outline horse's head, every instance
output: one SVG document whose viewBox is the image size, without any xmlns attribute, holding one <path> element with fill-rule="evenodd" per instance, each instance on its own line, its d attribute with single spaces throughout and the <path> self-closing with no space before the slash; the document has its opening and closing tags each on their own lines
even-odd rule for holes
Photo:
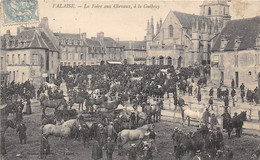
<svg viewBox="0 0 260 160">
<path fill-rule="evenodd" d="M 239 118 L 240 116 L 242 120 L 245 121 L 247 120 L 247 116 L 246 112 L 248 111 L 243 111 L 241 112 Z"/>
<path fill-rule="evenodd" d="M 11 127 L 13 129 L 17 128 L 16 127 L 15 123 L 11 120 L 7 120 L 6 124 L 7 122 L 7 127 Z"/>
</svg>

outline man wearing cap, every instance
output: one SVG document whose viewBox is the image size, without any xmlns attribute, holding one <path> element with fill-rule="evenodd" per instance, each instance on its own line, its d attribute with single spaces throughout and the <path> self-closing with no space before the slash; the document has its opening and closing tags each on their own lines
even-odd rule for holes
<svg viewBox="0 0 260 160">
<path fill-rule="evenodd" d="M 117 135 L 117 133 L 113 125 L 113 121 L 112 123 L 111 121 L 107 127 L 107 134 L 109 138 L 110 136 L 113 141 L 115 140 L 115 135 Z"/>
<path fill-rule="evenodd" d="M 193 160 L 202 160 L 202 158 L 200 150 L 198 150 L 197 149 L 196 154 L 192 159 Z"/>
<path fill-rule="evenodd" d="M 150 130 L 149 133 L 150 131 L 149 138 L 149 139 L 153 140 L 151 142 L 153 146 L 154 144 L 155 151 L 158 152 L 157 147 L 155 141 L 156 133 L 155 133 L 153 128 L 149 129 Z"/>
<path fill-rule="evenodd" d="M 206 110 L 203 114 L 202 118 L 204 123 L 205 123 L 206 126 L 208 126 L 210 114 L 208 110 L 208 108 L 206 108 Z"/>
<path fill-rule="evenodd" d="M 211 114 L 210 123 L 211 127 L 209 127 L 213 130 L 215 125 L 218 125 L 219 124 L 217 118 L 214 113 Z"/>
<path fill-rule="evenodd" d="M 172 135 L 173 145 L 174 146 L 173 149 L 174 154 L 176 152 L 177 144 L 177 138 L 179 133 L 178 132 L 179 128 L 178 130 L 178 127 L 175 127 Z"/>
<path fill-rule="evenodd" d="M 48 153 L 49 155 L 50 152 L 50 146 L 48 142 L 47 135 L 46 134 L 42 134 L 41 141 L 40 152 L 40 156 L 41 160 L 43 157 L 45 159 Z"/>
<path fill-rule="evenodd" d="M 103 149 L 106 150 L 107 160 L 112 160 L 112 156 L 115 149 L 115 144 L 112 142 L 110 137 L 107 138 L 107 142 L 104 146 Z"/>
<path fill-rule="evenodd" d="M 128 153 L 128 160 L 137 160 L 137 149 L 135 144 L 131 144 L 131 147 Z"/>
</svg>

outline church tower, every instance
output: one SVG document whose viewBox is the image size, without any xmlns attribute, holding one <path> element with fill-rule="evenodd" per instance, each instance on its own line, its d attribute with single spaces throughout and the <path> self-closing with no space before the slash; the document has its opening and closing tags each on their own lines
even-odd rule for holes
<svg viewBox="0 0 260 160">
<path fill-rule="evenodd" d="M 213 22 L 219 22 L 216 24 L 219 30 L 220 32 L 224 26 L 225 26 L 227 22 L 231 20 L 231 18 L 229 8 L 230 7 L 227 3 L 227 0 L 205 0 L 201 6 L 200 4 L 200 15 L 203 16 L 210 18 Z"/>
</svg>

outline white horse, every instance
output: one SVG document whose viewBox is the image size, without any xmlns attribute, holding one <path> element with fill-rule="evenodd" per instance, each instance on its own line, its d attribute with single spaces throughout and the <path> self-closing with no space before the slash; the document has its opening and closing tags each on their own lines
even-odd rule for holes
<svg viewBox="0 0 260 160">
<path fill-rule="evenodd" d="M 184 125 L 186 120 L 188 119 L 186 118 L 190 118 L 194 119 L 199 120 L 199 126 L 201 125 L 202 121 L 202 119 L 205 108 L 200 109 L 196 111 L 192 110 L 188 108 L 185 109 L 185 107 L 182 112 L 183 112 L 182 115 L 183 122 L 182 124 Z"/>
</svg>

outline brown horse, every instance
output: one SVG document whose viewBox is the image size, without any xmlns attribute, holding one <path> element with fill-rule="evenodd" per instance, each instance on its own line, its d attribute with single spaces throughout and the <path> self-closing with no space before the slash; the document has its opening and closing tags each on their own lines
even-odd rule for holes
<svg viewBox="0 0 260 160">
<path fill-rule="evenodd" d="M 81 105 L 83 111 L 83 104 L 85 100 L 85 98 L 79 96 L 75 96 L 69 99 L 70 110 L 71 109 L 74 103 L 79 104 L 79 110 L 80 112 L 80 107 Z"/>
<path fill-rule="evenodd" d="M 55 110 L 56 111 L 60 105 L 64 105 L 62 106 L 67 107 L 67 104 L 65 99 L 54 99 L 52 100 L 48 99 L 44 94 L 40 99 L 41 105 L 43 109 L 42 110 L 43 114 L 45 114 L 45 113 L 46 108 L 54 108 Z"/>
</svg>

